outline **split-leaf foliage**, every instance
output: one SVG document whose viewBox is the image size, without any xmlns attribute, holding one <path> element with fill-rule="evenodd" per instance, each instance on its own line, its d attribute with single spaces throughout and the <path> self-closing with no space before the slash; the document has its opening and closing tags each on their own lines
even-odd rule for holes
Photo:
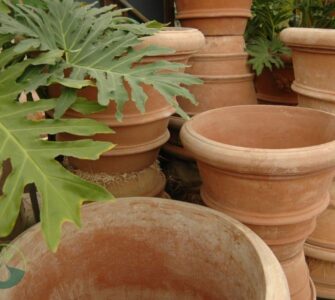
<svg viewBox="0 0 335 300">
<path fill-rule="evenodd" d="M 117 107 L 116 116 L 121 122 L 124 103 L 134 101 L 140 112 L 144 112 L 148 97 L 143 89 L 143 85 L 151 85 L 173 106 L 179 114 L 187 118 L 186 114 L 179 108 L 174 96 L 182 96 L 195 103 L 195 99 L 184 86 L 192 84 L 200 84 L 201 80 L 178 72 L 184 65 L 163 61 L 147 64 L 138 64 L 143 58 L 171 53 L 173 50 L 156 47 L 138 48 L 142 37 L 153 34 L 160 30 L 161 25 L 155 22 L 140 24 L 122 15 L 123 11 L 111 6 L 97 8 L 92 5 L 82 5 L 72 0 L 41 0 L 38 5 L 32 2 L 24 5 L 8 0 L 0 0 L 0 94 L 0 164 L 9 160 L 12 170 L 6 179 L 0 194 L 0 236 L 7 236 L 13 229 L 20 209 L 22 193 L 27 184 L 34 183 L 42 199 L 41 224 L 44 236 L 50 249 L 57 250 L 61 235 L 61 224 L 68 220 L 80 226 L 80 206 L 85 201 L 104 201 L 112 199 L 112 195 L 103 188 L 83 180 L 66 170 L 55 158 L 61 155 L 76 157 L 82 159 L 97 159 L 104 152 L 113 149 L 112 143 L 95 141 L 88 139 L 64 142 L 45 140 L 45 134 L 68 133 L 81 136 L 90 136 L 100 133 L 113 133 L 110 128 L 91 119 L 62 119 L 63 114 L 70 108 L 86 114 L 102 110 L 113 100 Z M 22 92 L 28 93 L 39 88 L 52 84 L 60 84 L 63 88 L 59 98 L 21 103 L 17 100 Z M 98 91 L 98 104 L 76 97 L 76 90 L 88 86 L 96 86 Z M 54 119 L 33 120 L 28 117 L 37 112 L 46 112 L 54 109 Z"/>
<path fill-rule="evenodd" d="M 257 75 L 261 74 L 264 68 L 272 69 L 273 67 L 280 68 L 284 66 L 283 60 L 283 56 L 290 56 L 292 51 L 280 40 L 279 35 L 282 30 L 288 27 L 302 27 L 325 28 L 335 28 L 335 2 L 330 0 L 254 0 L 252 8 L 253 18 L 249 21 L 245 36 L 247 43 L 247 50 L 251 58 L 249 61 Z"/>
</svg>

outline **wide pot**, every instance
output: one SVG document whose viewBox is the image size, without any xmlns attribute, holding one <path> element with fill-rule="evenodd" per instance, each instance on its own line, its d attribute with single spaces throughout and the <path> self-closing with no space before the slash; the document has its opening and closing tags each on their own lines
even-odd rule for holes
<svg viewBox="0 0 335 300">
<path fill-rule="evenodd" d="M 335 102 L 335 87 L 333 83 L 335 76 L 335 40 L 334 36 L 335 30 L 327 29 L 297 28 L 290 28 L 282 31 L 281 36 L 282 41 L 288 45 L 292 50 L 292 56 L 294 68 L 295 78 L 292 88 L 298 95 L 299 106 L 314 108 L 332 112 L 334 111 L 333 107 Z"/>
<path fill-rule="evenodd" d="M 283 57 L 284 64 L 283 68 L 264 69 L 261 75 L 255 77 L 255 86 L 258 99 L 260 103 L 281 104 L 284 105 L 297 105 L 298 102 L 297 95 L 292 89 L 291 86 L 294 80 L 294 73 L 292 61 L 291 57 Z"/>
<path fill-rule="evenodd" d="M 90 204 L 82 208 L 83 227 L 79 230 L 70 224 L 64 224 L 61 244 L 56 254 L 51 253 L 45 245 L 39 224 L 30 229 L 14 242 L 13 246 L 21 251 L 27 262 L 26 274 L 20 284 L 11 289 L 0 292 L 0 299 L 8 300 L 59 299 L 153 299 L 188 299 L 281 300 L 288 300 L 289 296 L 286 280 L 279 263 L 265 244 L 252 232 L 240 223 L 221 213 L 203 207 L 167 200 L 148 198 L 133 198 L 131 199 L 120 199 L 113 203 Z M 20 256 L 14 256 L 8 264 L 13 267 L 20 267 Z"/>
<path fill-rule="evenodd" d="M 329 191 L 335 172 L 335 116 L 324 112 L 303 108 L 260 105 L 258 106 L 245 106 L 227 107 L 206 112 L 198 115 L 184 125 L 181 132 L 181 138 L 184 146 L 196 158 L 203 182 L 201 194 L 204 201 L 207 205 L 230 215 L 247 225 L 266 241 L 281 263 L 288 279 L 292 300 L 306 300 L 315 299 L 314 290 L 310 282 L 308 269 L 304 257 L 303 246 L 306 239 L 315 229 L 316 217 L 326 209 L 329 203 Z"/>
<path fill-rule="evenodd" d="M 243 35 L 249 18 L 251 17 L 251 0 L 229 0 L 225 1 L 219 0 L 193 1 L 195 0 L 176 0 L 177 12 L 177 17 L 184 27 L 189 27 L 196 28 L 203 32 L 207 36 L 214 36 L 225 35 L 229 36 L 234 35 Z"/>
</svg>

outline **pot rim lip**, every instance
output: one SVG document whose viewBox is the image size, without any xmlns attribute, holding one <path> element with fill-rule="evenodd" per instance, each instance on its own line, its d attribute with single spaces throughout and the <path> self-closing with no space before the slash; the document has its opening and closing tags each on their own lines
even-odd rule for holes
<svg viewBox="0 0 335 300">
<path fill-rule="evenodd" d="M 235 81 L 242 80 L 240 81 L 246 80 L 244 81 L 254 78 L 255 74 L 253 73 L 244 73 L 246 74 L 228 75 L 195 75 L 204 81 L 204 83 L 212 82 L 229 81 Z"/>
<path fill-rule="evenodd" d="M 289 106 L 263 105 L 237 105 L 239 106 L 224 107 L 200 113 L 184 124 L 181 130 L 181 138 L 183 146 L 192 152 L 196 159 L 210 164 L 216 167 L 221 164 L 228 166 L 233 170 L 237 168 L 243 173 L 250 173 L 250 171 L 246 171 L 245 167 L 250 170 L 252 168 L 255 175 L 259 172 L 281 176 L 288 173 L 288 168 L 292 175 L 312 171 L 323 170 L 329 168 L 328 162 L 333 162 L 335 167 L 335 138 L 333 141 L 316 145 L 306 147 L 282 149 L 274 149 L 252 148 L 237 146 L 221 143 L 205 137 L 193 129 L 193 123 L 199 119 L 218 111 L 223 110 L 230 110 L 243 109 L 247 110 L 254 109 L 275 109 L 308 111 L 314 114 L 323 114 L 335 118 L 333 114 L 308 108 Z M 316 159 L 310 159 L 306 162 L 306 154 Z M 198 149 L 192 146 L 197 143 Z M 285 162 L 282 167 L 278 164 Z M 206 146 L 206 152 L 202 149 Z M 219 153 L 224 153 L 224 155 L 219 155 Z M 189 144 L 192 144 L 191 150 Z"/>
<path fill-rule="evenodd" d="M 217 9 L 180 9 L 177 14 L 177 19 L 188 19 L 199 18 L 203 19 L 208 18 L 229 17 L 237 17 L 250 18 L 252 15 L 251 10 L 247 8 L 221 8 Z"/>
<path fill-rule="evenodd" d="M 154 34 L 149 36 L 142 37 L 139 39 L 141 43 L 135 46 L 135 49 L 141 49 L 148 46 L 153 45 L 160 47 L 170 48 L 172 52 L 162 56 L 167 56 L 188 55 L 196 53 L 200 50 L 205 46 L 205 38 L 202 32 L 196 28 L 186 27 L 174 27 L 165 27 L 160 30 Z M 185 43 L 185 39 L 188 39 L 189 43 Z M 156 56 L 150 56 L 147 58 L 158 57 Z"/>
<path fill-rule="evenodd" d="M 280 34 L 280 39 L 286 44 L 294 48 L 307 48 L 326 49 L 330 49 L 335 50 L 335 29 L 306 28 L 285 28 Z"/>
<path fill-rule="evenodd" d="M 307 240 L 304 246 L 304 248 L 306 256 L 310 257 L 314 259 L 321 260 L 325 260 L 328 262 L 335 263 L 335 249 L 327 248 L 312 244 Z"/>
<path fill-rule="evenodd" d="M 220 53 L 217 53 L 219 54 L 213 53 L 199 53 L 194 55 L 190 58 L 190 62 L 195 60 L 195 61 L 199 60 L 208 59 L 208 60 L 213 59 L 229 59 L 240 58 L 244 58 L 248 57 L 248 54 L 244 52 L 240 52 L 236 53 L 233 52 L 224 54 Z"/>
<path fill-rule="evenodd" d="M 139 197 L 123 197 L 117 198 L 119 205 L 135 207 L 140 205 L 145 206 L 149 206 L 157 208 L 166 208 L 172 211 L 183 213 L 184 212 L 195 214 L 204 213 L 220 220 L 224 225 L 232 227 L 243 236 L 249 246 L 253 251 L 257 258 L 257 263 L 261 265 L 261 272 L 260 276 L 264 279 L 266 286 L 264 289 L 265 295 L 265 300 L 289 300 L 290 298 L 288 285 L 286 277 L 280 264 L 273 253 L 263 240 L 255 233 L 245 225 L 231 217 L 223 213 L 210 208 L 180 201 L 155 197 L 137 196 Z M 26 245 L 29 241 L 29 234 L 40 234 L 41 223 L 37 223 L 18 235 L 10 244 L 18 244 L 22 243 Z M 115 204 L 112 200 L 107 202 L 98 202 L 90 203 L 82 207 L 82 217 L 84 212 L 88 211 L 93 207 L 104 207 L 107 211 Z M 83 229 L 79 230 L 73 226 L 69 226 L 69 231 L 77 235 L 84 234 Z M 52 254 L 46 245 L 44 240 L 41 237 L 41 243 L 45 252 Z M 60 243 L 60 248 L 64 240 L 64 236 Z M 83 226 L 85 226 L 85 221 L 83 217 Z M 32 251 L 28 250 L 30 253 L 32 256 Z M 61 232 L 64 233 L 64 227 Z"/>
</svg>

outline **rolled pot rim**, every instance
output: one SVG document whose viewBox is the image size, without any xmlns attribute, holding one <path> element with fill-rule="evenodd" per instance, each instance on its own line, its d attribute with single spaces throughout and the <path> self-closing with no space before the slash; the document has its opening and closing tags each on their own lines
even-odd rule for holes
<svg viewBox="0 0 335 300">
<path fill-rule="evenodd" d="M 324 170 L 330 168 L 335 168 L 335 140 L 317 145 L 305 147 L 284 149 L 274 149 L 252 148 L 237 146 L 221 143 L 205 137 L 194 130 L 192 125 L 199 119 L 218 111 L 222 110 L 245 109 L 259 109 L 263 107 L 269 109 L 273 108 L 278 109 L 308 111 L 315 114 L 323 114 L 331 116 L 335 118 L 334 114 L 308 108 L 287 106 L 267 105 L 240 105 L 238 106 L 224 107 L 204 112 L 197 115 L 183 125 L 180 135 L 183 146 L 193 154 L 195 159 L 216 167 L 248 174 L 255 174 L 280 176 L 285 175 L 295 175 Z"/>
<path fill-rule="evenodd" d="M 220 219 L 223 224 L 234 227 L 237 232 L 243 235 L 244 238 L 253 249 L 258 261 L 262 267 L 262 275 L 266 286 L 264 300 L 290 300 L 288 284 L 282 268 L 274 254 L 262 239 L 255 233 L 245 225 L 233 218 L 221 212 L 210 208 L 189 203 L 186 203 L 175 200 L 150 197 L 124 197 L 115 199 L 117 202 L 110 201 L 90 203 L 82 207 L 83 215 L 93 208 L 104 207 L 104 211 L 113 210 L 112 206 L 129 206 L 135 208 L 133 210 L 153 208 L 157 209 L 162 208 L 181 213 L 185 212 L 197 215 L 204 213 Z M 13 240 L 10 244 L 17 244 L 18 248 L 22 244 L 29 243 L 29 234 L 41 234 L 41 224 L 37 223 L 22 233 Z M 75 226 L 70 225 L 66 230 L 70 233 L 79 234 L 84 234 L 84 231 Z M 49 251 L 43 239 L 41 242 L 42 248 L 38 251 Z M 90 222 L 87 222 L 86 227 L 90 229 Z M 64 235 L 60 245 L 66 240 Z M 85 220 L 83 220 L 82 227 L 85 227 Z"/>
<path fill-rule="evenodd" d="M 335 29 L 307 28 L 285 28 L 280 34 L 280 39 L 287 45 L 292 47 L 307 48 L 330 49 L 335 50 Z"/>
<path fill-rule="evenodd" d="M 160 47 L 167 48 L 171 48 L 171 53 L 166 55 L 175 55 L 192 54 L 196 53 L 200 50 L 205 46 L 205 38 L 201 31 L 195 28 L 187 27 L 164 27 L 159 31 L 151 36 L 147 36 L 140 38 L 141 43 L 133 47 L 138 50 L 142 49 L 148 46 L 153 45 Z M 189 36 L 192 35 L 192 38 Z"/>
</svg>

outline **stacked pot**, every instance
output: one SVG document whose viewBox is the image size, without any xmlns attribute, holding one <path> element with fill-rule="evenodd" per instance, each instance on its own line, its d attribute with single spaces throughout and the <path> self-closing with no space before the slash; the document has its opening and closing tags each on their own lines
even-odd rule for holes
<svg viewBox="0 0 335 300">
<path fill-rule="evenodd" d="M 282 40 L 292 49 L 295 78 L 292 88 L 298 95 L 299 106 L 307 107 L 324 111 L 335 114 L 335 47 L 334 30 L 322 29 L 291 28 L 283 31 L 281 35 Z M 305 245 L 305 249 L 312 278 L 316 285 L 318 296 L 331 299 L 335 299 L 335 183 L 333 183 L 331 190 L 331 200 L 330 205 L 326 211 L 318 218 L 316 229 L 308 239 Z M 324 124 L 324 133 L 330 132 L 330 124 Z"/>
<path fill-rule="evenodd" d="M 140 113 L 133 101 L 128 101 L 124 106 L 122 123 L 115 119 L 116 107 L 115 102 L 111 102 L 105 111 L 99 113 L 91 114 L 89 117 L 104 123 L 111 127 L 116 132 L 112 134 L 96 135 L 94 139 L 112 142 L 117 145 L 109 152 L 105 153 L 96 161 L 78 159 L 69 157 L 68 161 L 69 167 L 72 171 L 83 178 L 105 186 L 115 197 L 148 196 L 161 196 L 164 192 L 166 180 L 157 162 L 157 158 L 160 147 L 169 139 L 169 132 L 167 128 L 170 116 L 176 111 L 152 86 L 142 86 L 148 96 L 145 113 Z M 153 36 L 144 38 L 139 48 L 152 45 L 175 49 L 174 54 L 156 57 L 147 57 L 142 60 L 141 65 L 161 60 L 167 60 L 172 62 L 187 63 L 189 57 L 198 51 L 204 45 L 204 37 L 197 29 L 167 28 Z M 97 88 L 89 87 L 79 91 L 78 95 L 93 101 L 97 101 Z M 59 86 L 49 87 L 49 94 L 56 97 L 60 91 Z M 81 114 L 70 110 L 66 113 L 66 117 L 77 118 L 83 118 Z M 78 138 L 67 134 L 59 134 L 58 140 L 70 140 Z"/>
<path fill-rule="evenodd" d="M 199 103 L 196 107 L 188 101 L 179 97 L 178 100 L 182 108 L 191 116 L 215 108 L 245 104 L 257 104 L 253 81 L 253 76 L 247 62 L 248 56 L 245 50 L 245 43 L 243 35 L 245 30 L 248 19 L 251 17 L 251 0 L 235 0 L 223 1 L 217 0 L 205 1 L 177 0 L 176 3 L 178 12 L 177 17 L 183 26 L 197 28 L 205 35 L 206 41 L 205 47 L 198 53 L 192 56 L 189 61 L 190 68 L 185 71 L 203 79 L 204 85 L 190 87 L 190 91 L 195 95 Z"/>
<path fill-rule="evenodd" d="M 197 28 L 205 35 L 206 41 L 205 47 L 201 51 L 190 58 L 186 72 L 198 76 L 203 80 L 204 84 L 190 87 L 190 92 L 195 95 L 199 104 L 195 106 L 185 99 L 178 98 L 179 105 L 191 116 L 215 108 L 245 104 L 257 104 L 253 81 L 253 76 L 247 63 L 248 57 L 245 48 L 244 33 L 248 19 L 251 15 L 251 0 L 229 0 L 225 1 L 215 0 L 198 1 L 190 0 L 176 0 L 177 12 L 177 17 L 183 26 Z M 184 170 L 188 169 L 193 160 L 192 155 L 182 147 L 179 136 L 180 129 L 184 121 L 178 117 L 172 115 L 169 127 L 171 135 L 169 142 L 164 147 L 164 153 L 171 162 L 179 167 L 185 165 L 178 172 L 184 174 Z M 198 175 L 196 171 L 190 177 L 195 179 L 190 184 L 181 177 L 175 178 L 173 173 L 173 181 L 177 180 L 196 197 L 199 192 Z"/>
</svg>

